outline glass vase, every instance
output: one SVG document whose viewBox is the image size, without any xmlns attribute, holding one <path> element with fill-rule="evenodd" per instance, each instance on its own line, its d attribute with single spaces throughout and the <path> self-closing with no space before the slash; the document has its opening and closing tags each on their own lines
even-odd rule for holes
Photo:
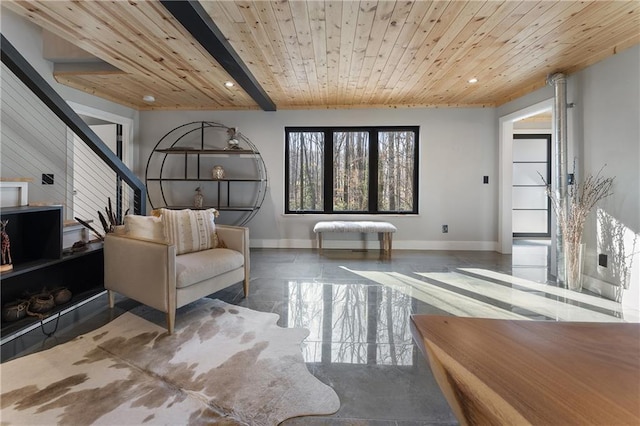
<svg viewBox="0 0 640 426">
<path fill-rule="evenodd" d="M 582 291 L 583 260 L 585 249 L 585 243 L 580 243 L 578 244 L 567 244 L 565 247 L 565 280 L 568 289 L 575 291 Z"/>
</svg>

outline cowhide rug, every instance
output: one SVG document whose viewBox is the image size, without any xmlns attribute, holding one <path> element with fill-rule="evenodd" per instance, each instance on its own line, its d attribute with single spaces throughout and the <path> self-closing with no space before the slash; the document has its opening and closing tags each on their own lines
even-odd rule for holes
<svg viewBox="0 0 640 426">
<path fill-rule="evenodd" d="M 0 366 L 1 378 L 1 424 L 105 424 L 114 425 L 137 424 L 234 424 L 275 425 L 288 418 L 305 415 L 331 414 L 338 410 L 340 403 L 336 393 L 309 373 L 301 355 L 300 344 L 309 332 L 303 328 L 287 329 L 276 326 L 278 316 L 231 305 L 218 300 L 203 299 L 178 312 L 175 335 L 169 336 L 164 328 L 129 312 L 97 330 L 51 349 L 6 362 Z"/>
</svg>

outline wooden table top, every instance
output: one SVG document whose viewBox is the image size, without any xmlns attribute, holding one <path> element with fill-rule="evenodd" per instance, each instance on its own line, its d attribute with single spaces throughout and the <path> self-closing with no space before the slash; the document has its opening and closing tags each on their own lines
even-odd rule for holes
<svg viewBox="0 0 640 426">
<path fill-rule="evenodd" d="M 413 315 L 411 324 L 413 336 L 429 362 L 440 387 L 461 424 L 529 424 L 552 425 L 586 424 L 605 425 L 640 424 L 640 323 L 597 323 L 543 322 L 423 315 Z"/>
</svg>

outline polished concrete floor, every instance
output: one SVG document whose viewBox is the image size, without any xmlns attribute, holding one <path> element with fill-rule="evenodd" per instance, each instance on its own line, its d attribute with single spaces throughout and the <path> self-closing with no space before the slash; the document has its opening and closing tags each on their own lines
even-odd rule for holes
<svg viewBox="0 0 640 426">
<path fill-rule="evenodd" d="M 473 251 L 394 251 L 392 259 L 380 258 L 378 251 L 325 250 L 321 256 L 312 250 L 253 249 L 251 256 L 251 295 L 244 299 L 240 284 L 210 296 L 256 310 L 274 312 L 280 315 L 279 325 L 286 327 L 305 327 L 311 331 L 302 348 L 309 370 L 321 380 L 334 388 L 341 400 L 341 410 L 330 416 L 287 420 L 284 425 L 449 425 L 457 423 L 438 387 L 423 356 L 414 344 L 409 330 L 410 316 L 414 314 L 428 314 L 509 318 L 524 320 L 589 321 L 624 321 L 638 318 L 624 318 L 617 304 L 586 293 L 569 292 L 548 283 L 549 245 L 544 241 L 515 244 L 513 255 Z M 62 318 L 54 336 L 47 338 L 39 328 L 2 346 L 2 361 L 51 347 L 100 326 L 138 304 L 122 297 L 113 311 L 106 308 L 106 297 L 102 295 Z M 54 327 L 49 322 L 44 329 Z"/>
</svg>

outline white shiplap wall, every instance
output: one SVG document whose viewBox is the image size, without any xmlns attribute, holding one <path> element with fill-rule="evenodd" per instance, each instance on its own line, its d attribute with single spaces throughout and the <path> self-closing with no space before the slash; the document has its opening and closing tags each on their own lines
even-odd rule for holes
<svg viewBox="0 0 640 426">
<path fill-rule="evenodd" d="M 67 147 L 67 126 L 53 114 L 9 69 L 2 65 L 1 72 L 1 112 L 0 156 L 1 162 L 0 177 L 5 178 L 30 178 L 34 180 L 29 185 L 29 202 L 53 202 L 69 206 L 67 186 L 67 166 L 70 159 Z M 43 173 L 53 173 L 55 178 L 53 186 L 41 184 Z M 65 208 L 65 216 L 69 214 L 69 209 Z"/>
</svg>

